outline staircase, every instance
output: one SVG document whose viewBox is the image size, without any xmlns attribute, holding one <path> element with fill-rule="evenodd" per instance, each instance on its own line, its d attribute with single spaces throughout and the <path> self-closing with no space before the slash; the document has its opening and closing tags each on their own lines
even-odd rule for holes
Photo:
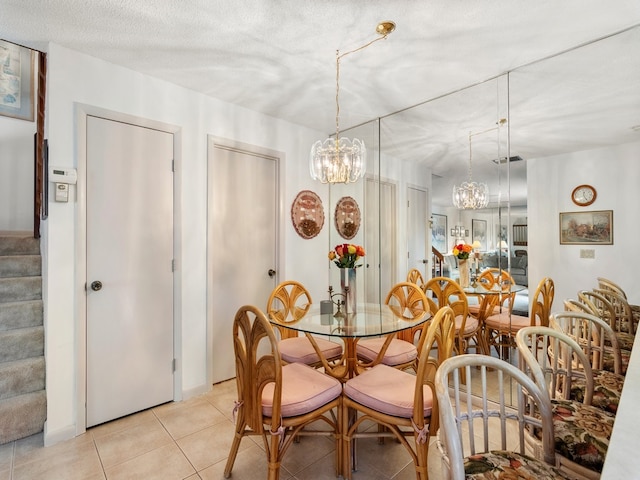
<svg viewBox="0 0 640 480">
<path fill-rule="evenodd" d="M 46 417 L 44 340 L 41 263 L 39 240 L 27 236 L 11 235 L 0 235 L 0 444 L 7 443 L 42 431 Z"/>
</svg>

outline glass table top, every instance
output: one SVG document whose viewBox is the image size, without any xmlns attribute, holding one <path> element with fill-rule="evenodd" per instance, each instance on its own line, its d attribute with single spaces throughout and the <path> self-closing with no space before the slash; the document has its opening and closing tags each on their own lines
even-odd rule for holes
<svg viewBox="0 0 640 480">
<path fill-rule="evenodd" d="M 401 311 L 394 313 L 396 307 L 377 304 L 358 304 L 357 313 L 350 313 L 345 316 L 343 311 L 337 316 L 334 309 L 334 314 L 320 313 L 319 306 L 313 306 L 306 315 L 296 322 L 287 322 L 286 328 L 303 332 L 328 336 L 345 337 L 359 337 L 378 336 L 396 332 L 417 326 L 425 322 L 432 316 L 428 312 L 418 318 L 411 320 L 402 317 Z"/>
</svg>

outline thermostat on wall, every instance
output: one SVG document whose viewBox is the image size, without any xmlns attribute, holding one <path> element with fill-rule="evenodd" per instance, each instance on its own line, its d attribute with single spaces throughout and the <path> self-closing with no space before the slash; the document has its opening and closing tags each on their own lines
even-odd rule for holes
<svg viewBox="0 0 640 480">
<path fill-rule="evenodd" d="M 49 181 L 54 183 L 75 184 L 77 183 L 77 171 L 75 168 L 57 167 L 49 167 Z"/>
</svg>

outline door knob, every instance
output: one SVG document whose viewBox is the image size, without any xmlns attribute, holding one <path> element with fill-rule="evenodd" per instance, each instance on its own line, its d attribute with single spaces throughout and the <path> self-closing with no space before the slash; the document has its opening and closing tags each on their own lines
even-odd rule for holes
<svg viewBox="0 0 640 480">
<path fill-rule="evenodd" d="M 93 281 L 91 284 L 91 289 L 94 291 L 98 291 L 102 289 L 102 282 L 100 281 Z"/>
<path fill-rule="evenodd" d="M 275 276 L 276 272 L 274 269 L 269 269 L 268 272 L 269 277 L 273 278 Z"/>
</svg>

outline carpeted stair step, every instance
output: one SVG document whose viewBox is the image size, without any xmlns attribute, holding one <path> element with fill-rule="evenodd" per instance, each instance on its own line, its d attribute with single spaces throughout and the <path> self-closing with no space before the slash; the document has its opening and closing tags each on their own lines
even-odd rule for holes
<svg viewBox="0 0 640 480">
<path fill-rule="evenodd" d="M 17 396 L 0 401 L 0 438 L 0 444 L 4 444 L 19 439 L 41 432 L 43 429 L 46 418 L 46 394 L 44 389 L 39 391 Z"/>
<path fill-rule="evenodd" d="M 5 362 L 9 362 L 34 357 L 41 357 L 44 353 L 44 329 L 41 325 L 40 327 L 34 327 L 17 329 L 4 331 L 0 331 L 0 363 Z"/>
<path fill-rule="evenodd" d="M 5 303 L 0 303 L 0 331 L 39 326 L 43 325 L 43 300 L 30 300 L 26 301 Z"/>
<path fill-rule="evenodd" d="M 42 282 L 41 277 L 15 277 L 13 278 L 0 278 L 0 303 L 42 299 Z"/>
<path fill-rule="evenodd" d="M 44 356 L 9 362 L 0 363 L 0 400 L 2 400 L 17 396 L 45 389 L 45 365 Z"/>
<path fill-rule="evenodd" d="M 10 255 L 8 256 L 0 256 L 0 277 L 4 278 L 11 277 L 41 276 L 41 259 L 40 255 Z"/>
<path fill-rule="evenodd" d="M 40 249 L 39 240 L 32 237 L 19 236 L 15 235 L 0 235 L 0 256 L 9 255 L 40 255 Z"/>
</svg>

